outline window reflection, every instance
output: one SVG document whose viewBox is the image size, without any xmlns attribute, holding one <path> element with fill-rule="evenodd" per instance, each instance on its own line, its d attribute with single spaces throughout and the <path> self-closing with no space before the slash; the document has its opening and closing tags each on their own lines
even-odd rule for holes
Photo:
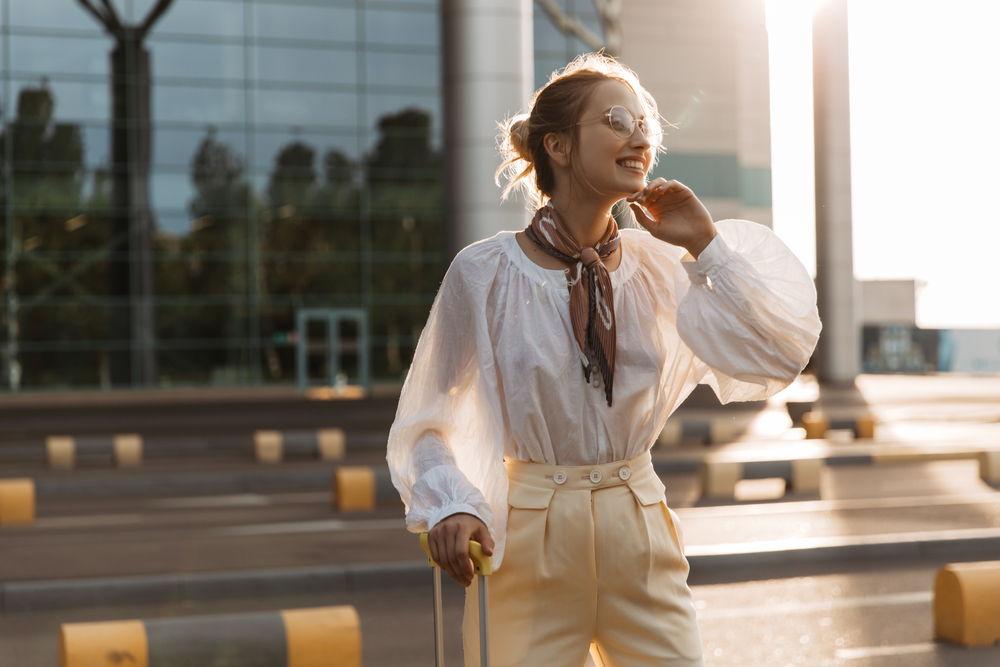
<svg viewBox="0 0 1000 667">
<path fill-rule="evenodd" d="M 156 78 L 205 79 L 224 79 L 240 81 L 244 76 L 244 47 L 240 44 L 217 44 L 186 41 L 167 41 L 162 38 L 151 38 L 148 42 Z"/>
<path fill-rule="evenodd" d="M 355 51 L 343 49 L 261 46 L 254 48 L 254 59 L 257 79 L 265 81 L 289 81 L 350 86 L 351 90 L 357 84 L 357 60 Z"/>
<path fill-rule="evenodd" d="M 95 31 L 94 37 L 80 38 L 62 36 L 58 37 L 13 34 L 10 39 L 11 56 L 10 61 L 12 70 L 20 74 L 33 73 L 85 74 L 105 77 L 109 76 L 109 51 L 107 39 Z"/>
<path fill-rule="evenodd" d="M 356 11 L 353 7 L 336 6 L 331 7 L 308 3 L 299 3 L 283 0 L 265 0 L 254 4 L 254 24 L 256 36 L 264 38 L 274 38 L 286 40 L 312 40 L 317 41 L 354 43 L 357 27 Z"/>
<path fill-rule="evenodd" d="M 142 44 L 149 53 L 149 69 L 119 86 L 150 84 L 148 113 L 112 105 L 112 52 L 117 44 L 79 4 L 62 0 L 9 0 L 11 60 L 0 64 L 11 83 L 0 140 L 0 158 L 11 152 L 10 179 L 0 181 L 0 243 L 14 247 L 14 287 L 5 283 L 0 315 L 18 325 L 0 327 L 7 381 L 13 363 L 20 365 L 20 387 L 112 387 L 134 383 L 123 363 L 138 343 L 126 325 L 139 311 L 149 325 L 151 353 L 144 363 L 158 386 L 294 382 L 295 364 L 289 337 L 298 307 L 365 306 L 371 316 L 372 371 L 377 380 L 402 376 L 446 266 L 441 169 L 438 9 L 436 0 L 336 4 L 227 0 L 175 0 Z M 126 160 L 115 152 L 115 127 L 137 129 L 138 158 Z M 128 246 L 129 220 L 142 218 L 153 232 L 148 246 Z M 127 23 L 141 22 L 154 3 L 114 3 Z M 135 271 L 150 271 L 149 292 L 136 291 L 121 278 Z M 139 200 L 122 199 L 125 184 L 141 182 Z"/>
</svg>

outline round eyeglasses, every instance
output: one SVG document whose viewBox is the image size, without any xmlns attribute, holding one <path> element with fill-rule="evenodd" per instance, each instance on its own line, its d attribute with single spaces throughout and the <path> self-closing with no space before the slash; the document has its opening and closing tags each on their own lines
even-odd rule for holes
<svg viewBox="0 0 1000 667">
<path fill-rule="evenodd" d="M 578 122 L 577 125 L 607 118 L 610 126 L 617 136 L 626 139 L 633 135 L 637 125 L 653 148 L 658 148 L 663 140 L 663 128 L 655 117 L 647 116 L 636 120 L 628 110 L 620 106 L 613 106 L 608 112 L 599 117 Z"/>
</svg>

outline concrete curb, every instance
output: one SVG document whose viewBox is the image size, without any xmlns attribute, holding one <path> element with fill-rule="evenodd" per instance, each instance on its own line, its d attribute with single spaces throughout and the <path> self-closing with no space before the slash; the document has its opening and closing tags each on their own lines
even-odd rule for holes
<svg viewBox="0 0 1000 667">
<path fill-rule="evenodd" d="M 396 587 L 431 586 L 431 570 L 423 560 L 377 564 L 118 577 L 0 583 L 0 608 L 4 613 L 91 606 L 141 604 L 165 604 L 193 600 L 281 596 L 323 593 L 359 592 Z M 773 543 L 733 544 L 687 548 L 689 562 L 693 572 L 744 567 L 853 560 L 969 558 L 1000 553 L 1000 529 L 969 529 L 936 532 L 790 540 Z"/>
<path fill-rule="evenodd" d="M 142 438 L 145 458 L 162 458 L 203 454 L 235 454 L 252 460 L 254 455 L 253 432 L 242 435 L 226 435 L 191 437 L 151 436 Z M 44 462 L 46 458 L 46 441 L 42 438 L 37 440 L 0 442 L 0 462 Z M 385 446 L 389 431 L 345 431 L 346 451 L 366 451 Z M 81 436 L 80 440 L 88 443 L 112 439 L 112 435 L 102 436 Z M 297 435 L 301 432 L 284 429 L 289 433 Z M 296 455 L 308 452 L 295 450 Z M 111 455 L 103 456 L 110 462 Z M 90 458 L 94 458 L 92 451 L 88 453 Z"/>
<path fill-rule="evenodd" d="M 431 570 L 425 560 L 397 563 L 219 572 L 17 582 L 0 584 L 0 608 L 4 613 L 93 606 L 144 604 L 165 604 L 185 601 L 350 592 L 431 584 Z"/>
<path fill-rule="evenodd" d="M 177 473 L 169 474 L 106 476 L 99 478 L 41 478 L 34 480 L 37 498 L 141 496 L 200 495 L 235 493 L 261 493 L 285 491 L 331 491 L 335 465 L 305 470 L 266 469 L 262 470 L 219 473 Z M 372 468 L 375 482 L 375 505 L 390 505 L 400 503 L 398 494 L 392 484 L 388 467 Z"/>
</svg>

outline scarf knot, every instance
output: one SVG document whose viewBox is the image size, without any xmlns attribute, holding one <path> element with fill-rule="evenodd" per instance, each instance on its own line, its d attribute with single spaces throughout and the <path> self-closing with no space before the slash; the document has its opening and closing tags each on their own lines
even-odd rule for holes
<svg viewBox="0 0 1000 667">
<path fill-rule="evenodd" d="M 590 247 L 585 247 L 580 250 L 579 256 L 580 260 L 588 270 L 593 270 L 597 265 L 602 263 L 600 256 L 594 248 Z"/>
<path fill-rule="evenodd" d="M 525 232 L 529 239 L 547 253 L 569 263 L 575 264 L 568 282 L 570 294 L 570 314 L 574 337 L 581 353 L 584 378 L 590 383 L 593 371 L 598 371 L 604 383 L 606 400 L 609 408 L 612 404 L 616 346 L 616 328 L 612 287 L 609 273 L 603 262 L 620 246 L 621 237 L 614 219 L 610 218 L 604 235 L 596 247 L 581 247 L 572 235 L 565 223 L 550 205 L 539 209 Z"/>
</svg>

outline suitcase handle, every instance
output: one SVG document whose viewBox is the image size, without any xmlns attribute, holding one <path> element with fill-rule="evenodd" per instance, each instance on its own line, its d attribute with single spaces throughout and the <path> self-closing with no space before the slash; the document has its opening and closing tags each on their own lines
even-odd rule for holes
<svg viewBox="0 0 1000 667">
<path fill-rule="evenodd" d="M 488 576 L 493 573 L 491 559 L 483 552 L 481 543 L 470 539 L 469 550 L 469 556 L 473 563 L 476 575 Z M 426 553 L 428 558 L 428 565 L 432 567 L 438 567 L 437 563 L 433 561 L 430 551 L 428 540 L 428 533 L 420 533 L 420 545 Z"/>
</svg>

